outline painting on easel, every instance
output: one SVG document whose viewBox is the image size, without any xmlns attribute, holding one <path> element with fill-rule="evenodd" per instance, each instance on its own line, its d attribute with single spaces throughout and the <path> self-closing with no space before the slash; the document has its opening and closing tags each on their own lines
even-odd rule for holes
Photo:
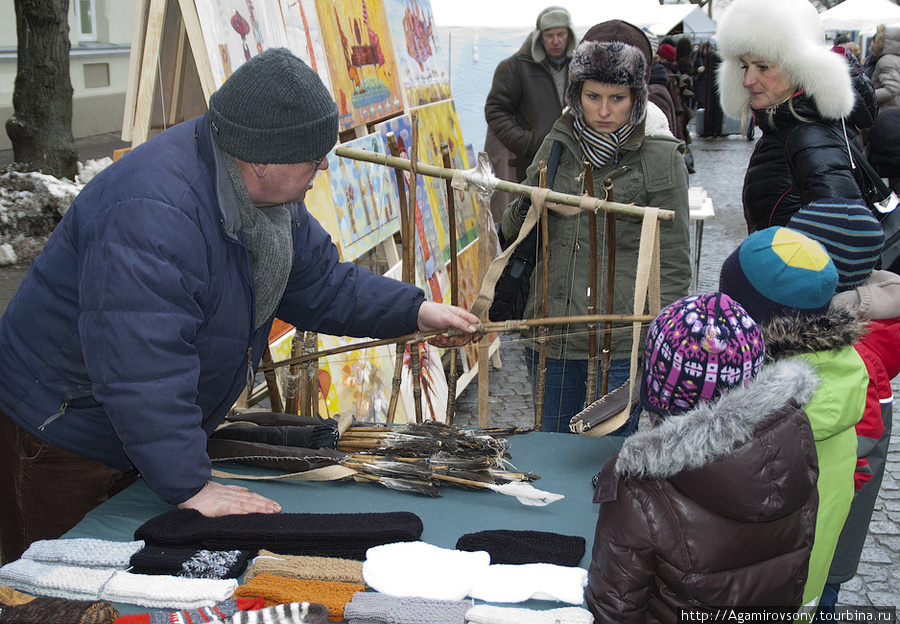
<svg viewBox="0 0 900 624">
<path fill-rule="evenodd" d="M 399 75 L 403 90 L 405 106 L 407 109 L 451 98 L 449 70 L 449 57 L 442 51 L 429 0 L 384 0 L 387 11 L 399 68 Z"/>
<path fill-rule="evenodd" d="M 398 232 L 400 227 L 398 190 L 391 179 L 392 170 L 385 166 L 336 156 L 332 153 L 329 157 L 329 164 L 331 184 L 331 194 L 338 223 L 339 244 L 344 260 L 354 260 Z M 381 134 L 370 134 L 342 145 L 373 152 L 387 153 L 386 141 Z"/>
<path fill-rule="evenodd" d="M 279 0 L 287 41 L 287 47 L 296 55 L 307 63 L 319 76 L 328 90 L 332 90 L 321 29 L 316 11 L 315 0 Z"/>
<path fill-rule="evenodd" d="M 287 39 L 281 12 L 277 6 L 260 0 L 195 0 L 196 7 L 214 79 L 219 86 L 245 61 L 269 48 L 287 47 Z"/>
<path fill-rule="evenodd" d="M 450 151 L 451 169 L 467 170 L 469 166 L 455 103 L 451 100 L 424 106 L 418 109 L 419 121 L 419 161 L 440 167 L 444 166 L 440 147 L 441 143 L 447 143 Z M 455 201 L 457 244 L 457 253 L 477 239 L 478 233 L 477 213 L 474 200 L 470 192 L 455 191 Z M 427 177 L 424 182 L 432 209 L 441 219 L 444 237 L 448 235 L 446 188 L 446 180 L 434 177 Z M 444 263 L 450 259 L 449 238 L 442 238 L 441 243 Z"/>
<path fill-rule="evenodd" d="M 425 177 L 418 174 L 416 182 L 416 194 L 415 211 L 417 284 L 424 289 L 429 300 L 437 302 L 449 301 L 449 280 L 444 269 L 444 252 L 440 247 L 442 241 L 446 240 L 445 227 L 430 205 L 425 185 Z M 411 121 L 407 114 L 376 125 L 376 131 L 385 138 L 390 131 L 396 135 L 399 150 L 399 158 L 409 159 L 408 148 L 411 142 Z M 403 173 L 408 189 L 410 176 L 409 172 Z M 392 177 L 392 186 L 396 190 L 396 179 Z"/>
<path fill-rule="evenodd" d="M 402 96 L 387 18 L 382 0 L 316 0 L 317 12 L 325 46 L 333 95 L 340 112 L 340 128 L 345 130 L 368 123 L 372 123 L 402 111 Z"/>
</svg>

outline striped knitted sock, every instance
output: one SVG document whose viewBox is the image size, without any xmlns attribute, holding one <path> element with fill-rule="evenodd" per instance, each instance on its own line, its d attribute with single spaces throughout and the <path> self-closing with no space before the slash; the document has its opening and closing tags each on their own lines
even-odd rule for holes
<svg viewBox="0 0 900 624">
<path fill-rule="evenodd" d="M 262 600 L 254 599 L 229 599 L 219 603 L 214 606 L 166 613 L 159 612 L 120 616 L 115 620 L 115 624 L 188 624 L 208 622 L 221 622 L 242 611 L 253 609 L 258 609 L 262 607 Z"/>
<path fill-rule="evenodd" d="M 239 612 L 226 622 L 229 624 L 324 624 L 330 620 L 327 608 L 323 604 L 304 602 L 300 603 L 295 602 L 288 604 L 283 604 L 254 611 Z"/>
</svg>

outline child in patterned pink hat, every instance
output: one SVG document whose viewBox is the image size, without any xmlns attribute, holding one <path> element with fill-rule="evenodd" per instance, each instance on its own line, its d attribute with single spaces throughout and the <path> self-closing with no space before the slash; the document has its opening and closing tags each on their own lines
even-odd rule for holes
<svg viewBox="0 0 900 624">
<path fill-rule="evenodd" d="M 765 347 L 761 329 L 745 309 L 724 292 L 684 297 L 664 308 L 650 326 L 646 341 L 641 403 L 654 417 L 612 456 L 598 476 L 594 498 L 600 505 L 585 596 L 596 622 L 634 621 L 667 622 L 677 621 L 679 608 L 691 606 L 800 606 L 815 529 L 817 462 L 813 434 L 802 406 L 819 384 L 811 365 L 795 359 L 764 367 Z"/>
</svg>

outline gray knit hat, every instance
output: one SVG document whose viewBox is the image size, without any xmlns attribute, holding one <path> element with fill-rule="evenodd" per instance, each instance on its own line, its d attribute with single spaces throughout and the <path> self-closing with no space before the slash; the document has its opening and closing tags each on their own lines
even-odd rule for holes
<svg viewBox="0 0 900 624">
<path fill-rule="evenodd" d="M 276 163 L 286 164 L 311 161 L 326 155 L 336 143 L 338 136 L 338 108 L 317 74 L 300 59 L 283 47 L 264 51 L 240 66 L 210 98 L 209 110 L 214 140 L 223 151 L 246 162 L 265 164 Z"/>
</svg>

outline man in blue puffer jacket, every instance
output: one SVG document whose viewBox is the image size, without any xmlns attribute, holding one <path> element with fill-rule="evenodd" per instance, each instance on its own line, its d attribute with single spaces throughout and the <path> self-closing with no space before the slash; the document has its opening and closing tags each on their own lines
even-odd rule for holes
<svg viewBox="0 0 900 624">
<path fill-rule="evenodd" d="M 244 488 L 211 482 L 206 440 L 247 385 L 261 358 L 274 316 L 303 329 L 336 335 L 386 337 L 453 327 L 469 332 L 480 319 L 459 308 L 426 302 L 420 289 L 343 262 L 327 234 L 302 203 L 338 136 L 338 108 L 314 71 L 285 49 L 268 50 L 242 65 L 210 99 L 208 114 L 175 126 L 138 147 L 94 178 L 78 196 L 38 257 L 0 321 L 0 549 L 4 562 L 15 560 L 33 540 L 59 537 L 137 472 L 164 501 L 209 515 L 280 511 L 280 505 Z M 442 347 L 467 341 L 467 337 L 436 339 Z"/>
</svg>

